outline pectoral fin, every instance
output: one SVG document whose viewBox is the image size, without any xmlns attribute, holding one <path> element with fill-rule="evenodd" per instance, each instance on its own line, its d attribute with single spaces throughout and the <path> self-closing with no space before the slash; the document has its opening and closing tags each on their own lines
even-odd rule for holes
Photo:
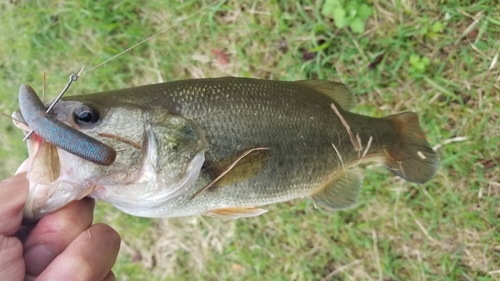
<svg viewBox="0 0 500 281">
<path fill-rule="evenodd" d="M 210 175 L 215 182 L 210 186 L 214 188 L 221 187 L 250 178 L 259 173 L 268 159 L 269 155 L 269 148 L 253 148 L 237 154 L 217 162 L 213 162 L 206 168 L 206 172 Z"/>
<path fill-rule="evenodd" d="M 249 178 L 261 171 L 263 164 L 268 158 L 268 152 L 261 153 L 266 150 L 267 152 L 268 148 L 254 148 L 245 151 L 239 155 L 213 163 L 204 168 L 204 171 L 210 175 L 212 179 L 210 183 L 195 193 L 191 198 L 192 199 L 199 195 L 201 193 L 211 188 L 215 188 L 229 185 L 229 184 L 241 181 Z"/>
<path fill-rule="evenodd" d="M 253 207 L 234 207 L 230 208 L 226 208 L 216 209 L 209 211 L 205 214 L 206 216 L 223 218 L 236 219 L 244 217 L 251 217 L 258 216 L 266 212 L 267 212 L 267 210 L 259 208 Z"/>
<path fill-rule="evenodd" d="M 314 202 L 318 203 L 330 209 L 343 209 L 351 207 L 356 203 L 362 184 L 362 178 L 355 170 L 344 170 L 339 172 L 331 179 L 323 185 L 314 194 L 310 195 Z"/>
</svg>

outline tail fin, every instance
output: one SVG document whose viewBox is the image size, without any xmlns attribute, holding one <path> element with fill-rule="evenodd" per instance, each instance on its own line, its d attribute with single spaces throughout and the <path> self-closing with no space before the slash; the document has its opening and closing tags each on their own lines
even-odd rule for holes
<svg viewBox="0 0 500 281">
<path fill-rule="evenodd" d="M 419 123 L 417 114 L 412 112 L 406 112 L 389 116 L 385 118 L 392 122 L 400 137 L 393 147 L 385 147 L 386 158 L 383 162 L 384 166 L 390 171 L 408 181 L 418 183 L 425 183 L 434 175 L 438 167 L 439 161 L 437 153 L 433 151 L 426 139 L 425 134 L 423 133 Z"/>
</svg>

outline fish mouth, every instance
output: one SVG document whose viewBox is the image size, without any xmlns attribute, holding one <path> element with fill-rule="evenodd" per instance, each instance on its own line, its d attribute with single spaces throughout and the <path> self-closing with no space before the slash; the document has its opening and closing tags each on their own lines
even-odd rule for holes
<svg viewBox="0 0 500 281">
<path fill-rule="evenodd" d="M 28 199 L 24 207 L 24 224 L 39 219 L 45 215 L 61 208 L 71 201 L 80 199 L 92 192 L 94 186 L 90 186 L 85 188 L 72 184 L 68 175 L 68 171 L 64 169 L 65 166 L 62 160 L 61 154 L 70 154 L 65 151 L 46 141 L 40 136 L 33 131 L 27 140 L 28 158 L 21 165 L 15 173 L 27 172 L 26 176 L 29 181 L 29 194 Z M 25 123 L 22 115 L 18 112 L 14 112 L 12 116 L 13 120 L 15 126 L 22 130 L 26 136 L 32 129 Z M 78 191 L 74 191 L 78 188 Z"/>
<path fill-rule="evenodd" d="M 43 184 L 49 184 L 55 181 L 60 176 L 60 161 L 57 147 L 49 143 L 33 131 L 28 139 L 26 139 L 28 150 L 28 157 L 18 170 L 17 173 L 22 172 L 27 172 L 27 178 L 32 182 Z M 13 117 L 14 125 L 22 130 L 26 135 L 33 130 L 27 125 L 19 112 L 14 112 L 12 116 Z"/>
</svg>

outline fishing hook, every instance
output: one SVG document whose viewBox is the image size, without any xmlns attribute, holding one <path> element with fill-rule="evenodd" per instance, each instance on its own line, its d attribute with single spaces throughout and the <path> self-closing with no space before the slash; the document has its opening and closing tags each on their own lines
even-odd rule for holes
<svg viewBox="0 0 500 281">
<path fill-rule="evenodd" d="M 82 69 L 77 73 L 79 74 L 72 74 L 70 75 L 68 83 L 66 85 L 60 93 L 52 103 L 46 111 L 47 114 L 54 108 L 55 104 L 59 101 L 69 88 L 72 84 L 74 82 L 78 80 L 78 79 L 81 75 L 84 69 L 84 67 L 82 67 Z M 31 135 L 34 131 L 35 130 L 31 130 L 23 139 L 23 141 L 26 141 Z"/>
</svg>

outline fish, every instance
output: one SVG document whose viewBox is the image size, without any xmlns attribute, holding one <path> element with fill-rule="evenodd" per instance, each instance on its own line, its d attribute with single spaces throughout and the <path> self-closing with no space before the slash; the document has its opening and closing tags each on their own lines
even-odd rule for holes
<svg viewBox="0 0 500 281">
<path fill-rule="evenodd" d="M 223 77 L 181 80 L 97 93 L 64 97 L 56 103 L 49 115 L 70 127 L 116 150 L 114 162 L 107 166 L 87 160 L 49 142 L 39 135 L 43 131 L 38 130 L 28 139 L 29 157 L 22 166 L 30 183 L 30 195 L 24 210 L 25 220 L 35 220 L 59 209 L 70 202 L 87 196 L 108 202 L 128 214 L 145 217 L 175 217 L 201 215 L 234 219 L 261 215 L 267 211 L 262 206 L 299 198 L 310 198 L 316 204 L 332 210 L 346 209 L 356 204 L 362 185 L 362 177 L 354 167 L 358 164 L 373 161 L 380 163 L 393 174 L 413 183 L 425 183 L 433 177 L 439 165 L 439 155 L 431 148 L 415 112 L 405 112 L 380 118 L 361 115 L 349 111 L 355 107 L 356 98 L 343 83 L 323 80 L 277 81 L 246 78 Z M 14 123 L 26 133 L 33 129 L 24 121 L 22 112 L 15 111 L 13 115 Z"/>
</svg>

